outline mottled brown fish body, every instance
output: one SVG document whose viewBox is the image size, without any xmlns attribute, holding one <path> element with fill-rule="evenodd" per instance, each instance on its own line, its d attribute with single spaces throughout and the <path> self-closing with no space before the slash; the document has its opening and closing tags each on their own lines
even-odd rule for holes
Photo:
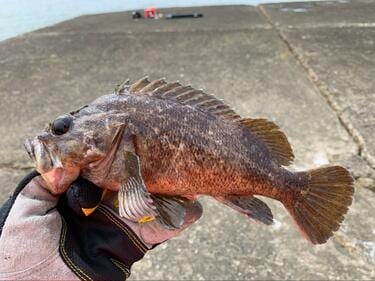
<svg viewBox="0 0 375 281">
<path fill-rule="evenodd" d="M 142 174 L 149 191 L 153 193 L 184 195 L 182 194 L 233 195 L 242 195 L 259 194 L 269 196 L 274 194 L 277 180 L 281 180 L 282 169 L 274 165 L 266 148 L 248 132 L 232 122 L 227 121 L 215 116 L 208 116 L 204 113 L 195 109 L 165 102 L 151 102 L 150 97 L 142 96 L 129 98 L 127 109 L 134 112 L 130 121 L 135 130 L 136 153 L 140 157 L 142 165 Z"/>
<path fill-rule="evenodd" d="M 53 191 L 64 192 L 79 175 L 106 189 L 119 191 L 120 215 L 137 222 L 149 215 L 159 220 L 164 226 L 178 228 L 182 220 L 186 198 L 194 198 L 198 194 L 209 195 L 247 216 L 267 224 L 272 223 L 272 213 L 268 206 L 253 195 L 262 195 L 281 201 L 292 216 L 304 236 L 313 243 L 324 243 L 338 228 L 352 201 L 353 190 L 353 179 L 345 168 L 338 166 L 326 167 L 295 173 L 285 169 L 293 160 L 294 156 L 288 140 L 277 125 L 265 119 L 242 118 L 231 108 L 211 95 L 178 83 L 167 83 L 163 79 L 152 81 L 142 79 L 131 85 L 124 83 L 112 94 L 101 97 L 85 107 L 58 118 L 40 135 L 25 143 L 27 150 L 36 163 L 37 168 Z"/>
<path fill-rule="evenodd" d="M 280 200 L 291 214 L 305 237 L 314 243 L 324 243 L 338 228 L 350 204 L 353 191 L 353 181 L 346 169 L 337 166 L 296 173 L 286 170 L 282 165 L 288 165 L 293 159 L 293 153 L 285 136 L 276 125 L 266 120 L 261 120 L 226 118 L 219 114 L 211 114 L 204 109 L 194 106 L 188 106 L 183 102 L 167 98 L 156 99 L 151 95 L 136 95 L 128 97 L 127 106 L 133 114 L 129 121 L 134 130 L 136 153 L 140 156 L 142 174 L 149 192 L 172 195 L 187 195 L 204 194 L 217 197 L 261 195 Z M 323 219 L 319 213 L 328 212 Z"/>
</svg>

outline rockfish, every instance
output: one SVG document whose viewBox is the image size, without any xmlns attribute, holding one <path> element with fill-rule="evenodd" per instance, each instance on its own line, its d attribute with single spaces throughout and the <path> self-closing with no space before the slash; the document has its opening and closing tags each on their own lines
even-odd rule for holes
<svg viewBox="0 0 375 281">
<path fill-rule="evenodd" d="M 132 221 L 143 223 L 156 219 L 166 228 L 175 229 L 180 227 L 185 213 L 185 207 L 189 200 L 196 200 L 197 195 L 209 195 L 247 216 L 266 224 L 272 224 L 273 218 L 270 208 L 254 195 L 260 195 L 278 200 L 286 207 L 304 236 L 314 244 L 323 243 L 338 229 L 351 202 L 354 190 L 352 177 L 345 168 L 338 166 L 325 167 L 302 172 L 292 172 L 286 168 L 293 160 L 294 156 L 287 138 L 277 125 L 266 119 L 242 118 L 225 103 L 208 94 L 177 82 L 168 84 L 163 78 L 151 82 L 144 78 L 133 84 L 126 82 L 118 86 L 114 93 L 102 96 L 80 109 L 58 117 L 39 135 L 24 142 L 27 150 L 52 192 L 62 194 L 79 175 L 105 189 L 118 192 L 120 215 Z"/>
</svg>

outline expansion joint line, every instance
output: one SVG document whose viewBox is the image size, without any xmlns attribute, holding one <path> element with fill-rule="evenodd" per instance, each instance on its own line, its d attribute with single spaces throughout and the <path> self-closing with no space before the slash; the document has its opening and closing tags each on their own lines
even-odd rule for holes
<svg viewBox="0 0 375 281">
<path fill-rule="evenodd" d="M 11 172 L 28 172 L 34 168 L 33 166 L 24 166 L 20 167 L 18 166 L 14 166 L 10 164 L 0 164 L 0 171 Z"/>
<path fill-rule="evenodd" d="M 326 101 L 330 107 L 335 113 L 339 121 L 344 128 L 357 146 L 357 153 L 371 168 L 375 169 L 375 159 L 372 159 L 371 156 L 367 155 L 366 150 L 364 139 L 358 131 L 344 114 L 342 109 L 333 97 L 328 88 L 318 77 L 314 70 L 313 70 L 303 58 L 302 54 L 298 53 L 296 49 L 288 40 L 282 29 L 277 26 L 271 19 L 267 12 L 265 10 L 263 6 L 256 6 L 260 12 L 277 33 L 290 52 L 297 61 L 303 68 L 306 72 L 309 79 L 318 90 L 321 95 Z"/>
</svg>

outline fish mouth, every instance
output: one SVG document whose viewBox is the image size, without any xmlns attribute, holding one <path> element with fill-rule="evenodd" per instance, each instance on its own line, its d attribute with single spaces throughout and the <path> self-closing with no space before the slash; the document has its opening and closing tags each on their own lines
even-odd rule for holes
<svg viewBox="0 0 375 281">
<path fill-rule="evenodd" d="M 25 143 L 24 141 L 24 146 L 28 154 L 32 161 L 33 160 L 35 163 L 36 159 L 35 153 L 34 151 L 34 147 L 31 139 L 26 139 Z"/>
<path fill-rule="evenodd" d="M 37 137 L 33 139 L 27 139 L 24 144 L 26 150 L 31 159 L 34 161 L 36 170 L 40 173 L 50 188 L 50 191 L 54 193 L 58 193 L 63 187 L 65 176 L 65 170 L 59 158 L 56 154 L 49 150 L 46 146 L 43 141 Z"/>
<path fill-rule="evenodd" d="M 38 172 L 43 173 L 48 171 L 52 169 L 54 165 L 51 155 L 52 156 L 48 149 L 45 147 L 44 143 L 37 138 L 33 139 L 28 139 L 24 142 L 24 146 L 30 158 L 34 161 L 36 168 Z"/>
</svg>

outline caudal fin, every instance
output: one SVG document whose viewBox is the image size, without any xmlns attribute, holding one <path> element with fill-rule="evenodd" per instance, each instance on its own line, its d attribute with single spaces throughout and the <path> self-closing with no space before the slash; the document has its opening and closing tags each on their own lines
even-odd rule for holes
<svg viewBox="0 0 375 281">
<path fill-rule="evenodd" d="M 307 178 L 307 184 L 292 202 L 284 203 L 290 213 L 304 236 L 314 244 L 320 244 L 324 243 L 339 229 L 339 225 L 343 220 L 348 208 L 351 204 L 354 190 L 353 183 L 353 179 L 349 173 L 345 168 L 338 166 L 331 166 L 333 167 L 322 168 L 311 170 L 303 173 Z"/>
</svg>

